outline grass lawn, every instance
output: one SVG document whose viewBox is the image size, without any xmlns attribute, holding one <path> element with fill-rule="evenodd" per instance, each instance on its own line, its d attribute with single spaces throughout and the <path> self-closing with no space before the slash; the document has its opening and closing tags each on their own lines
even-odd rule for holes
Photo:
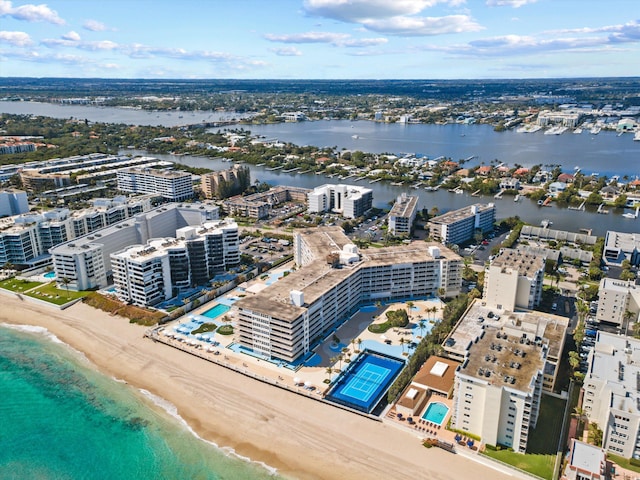
<svg viewBox="0 0 640 480">
<path fill-rule="evenodd" d="M 556 457 L 555 455 L 529 454 L 524 455 L 506 450 L 494 451 L 486 449 L 484 452 L 485 455 L 503 462 L 510 465 L 548 480 L 552 479 Z"/>
<path fill-rule="evenodd" d="M 540 410 L 536 428 L 533 429 L 528 440 L 527 453 L 538 454 L 551 454 L 555 456 L 561 431 L 565 405 L 566 401 L 552 396 L 543 394 L 541 398 Z"/>
<path fill-rule="evenodd" d="M 90 292 L 80 291 L 75 291 L 63 289 L 58 289 L 55 282 L 51 282 L 26 294 L 26 295 L 58 305 L 62 305 L 76 299 L 85 297 Z"/>
<path fill-rule="evenodd" d="M 41 282 L 37 282 L 20 279 L 13 278 L 9 278 L 4 280 L 0 282 L 0 287 L 8 290 L 20 293 L 30 289 L 38 286 L 43 284 Z"/>
<path fill-rule="evenodd" d="M 640 467 L 631 464 L 629 459 L 619 456 L 607 453 L 607 458 L 616 464 L 625 469 L 640 473 Z"/>
</svg>

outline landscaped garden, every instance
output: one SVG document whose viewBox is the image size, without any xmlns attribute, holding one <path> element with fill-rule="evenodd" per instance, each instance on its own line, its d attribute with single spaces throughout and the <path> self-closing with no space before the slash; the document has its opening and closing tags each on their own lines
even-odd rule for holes
<svg viewBox="0 0 640 480">
<path fill-rule="evenodd" d="M 368 329 L 370 332 L 378 334 L 384 333 L 392 328 L 405 327 L 409 324 L 409 321 L 407 311 L 403 309 L 392 311 L 387 311 L 386 314 L 387 320 L 383 323 L 374 323 L 369 326 Z"/>
<path fill-rule="evenodd" d="M 76 291 L 56 288 L 56 282 L 51 282 L 30 291 L 25 294 L 31 297 L 58 305 L 63 305 L 73 300 L 85 297 L 90 292 L 82 291 Z"/>
<path fill-rule="evenodd" d="M 17 293 L 21 293 L 36 287 L 43 284 L 40 282 L 30 281 L 13 277 L 0 281 L 0 287 Z"/>
</svg>

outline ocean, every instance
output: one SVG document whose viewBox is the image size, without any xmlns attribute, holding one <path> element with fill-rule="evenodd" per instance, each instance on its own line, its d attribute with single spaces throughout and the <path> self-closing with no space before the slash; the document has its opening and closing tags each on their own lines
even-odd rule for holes
<svg viewBox="0 0 640 480">
<path fill-rule="evenodd" d="M 244 459 L 199 438 L 176 413 L 175 408 L 161 399 L 97 372 L 83 355 L 64 344 L 43 328 L 0 326 L 0 479 L 120 479 L 279 479 L 274 470 Z"/>
</svg>

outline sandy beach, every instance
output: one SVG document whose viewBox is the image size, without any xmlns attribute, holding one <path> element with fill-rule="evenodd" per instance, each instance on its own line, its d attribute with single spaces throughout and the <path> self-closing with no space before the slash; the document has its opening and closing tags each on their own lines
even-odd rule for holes
<svg viewBox="0 0 640 480">
<path fill-rule="evenodd" d="M 255 380 L 162 344 L 143 338 L 146 328 L 130 324 L 126 319 L 111 316 L 80 303 L 63 311 L 34 304 L 3 293 L 0 322 L 45 327 L 63 341 L 83 353 L 102 372 L 166 399 L 177 407 L 178 412 L 200 436 L 223 447 L 233 448 L 237 453 L 276 468 L 282 476 L 300 479 L 355 479 L 408 478 L 440 480 L 473 478 L 504 479 L 519 475 L 492 468 L 460 455 L 454 455 L 437 448 L 425 449 L 417 437 L 388 424 L 374 421 Z"/>
</svg>

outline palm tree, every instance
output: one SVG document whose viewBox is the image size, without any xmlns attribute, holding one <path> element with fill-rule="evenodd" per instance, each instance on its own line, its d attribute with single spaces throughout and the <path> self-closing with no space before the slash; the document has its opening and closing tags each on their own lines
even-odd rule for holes
<svg viewBox="0 0 640 480">
<path fill-rule="evenodd" d="M 423 336 L 423 332 L 426 325 L 424 319 L 420 319 L 419 323 L 418 323 L 421 333 L 421 337 Z"/>
<path fill-rule="evenodd" d="M 350 343 L 351 343 L 353 351 L 354 351 L 355 354 L 355 350 L 356 340 L 357 339 L 353 338 Z"/>
<path fill-rule="evenodd" d="M 333 370 L 330 364 L 325 370 L 328 375 L 329 384 L 331 382 L 331 378 Z"/>
<path fill-rule="evenodd" d="M 71 281 L 68 277 L 64 277 L 64 275 L 60 280 L 61 282 L 65 287 L 67 294 L 67 298 L 69 298 L 69 285 L 71 282 Z"/>
<path fill-rule="evenodd" d="M 626 310 L 623 315 L 623 319 L 625 327 L 625 337 L 628 333 L 629 323 L 631 320 L 635 315 L 632 311 L 628 310 Z"/>
<path fill-rule="evenodd" d="M 584 429 L 585 410 L 579 406 L 575 406 L 573 414 L 572 412 L 572 416 L 578 420 L 577 431 L 579 435 L 579 439 L 582 438 L 582 433 Z"/>
<path fill-rule="evenodd" d="M 361 350 L 361 346 L 363 342 L 361 338 L 358 338 L 357 341 L 358 345 L 358 349 Z"/>
<path fill-rule="evenodd" d="M 402 352 L 404 353 L 404 344 L 406 343 L 406 339 L 403 337 L 401 337 L 399 341 L 400 344 L 402 348 Z"/>
</svg>

